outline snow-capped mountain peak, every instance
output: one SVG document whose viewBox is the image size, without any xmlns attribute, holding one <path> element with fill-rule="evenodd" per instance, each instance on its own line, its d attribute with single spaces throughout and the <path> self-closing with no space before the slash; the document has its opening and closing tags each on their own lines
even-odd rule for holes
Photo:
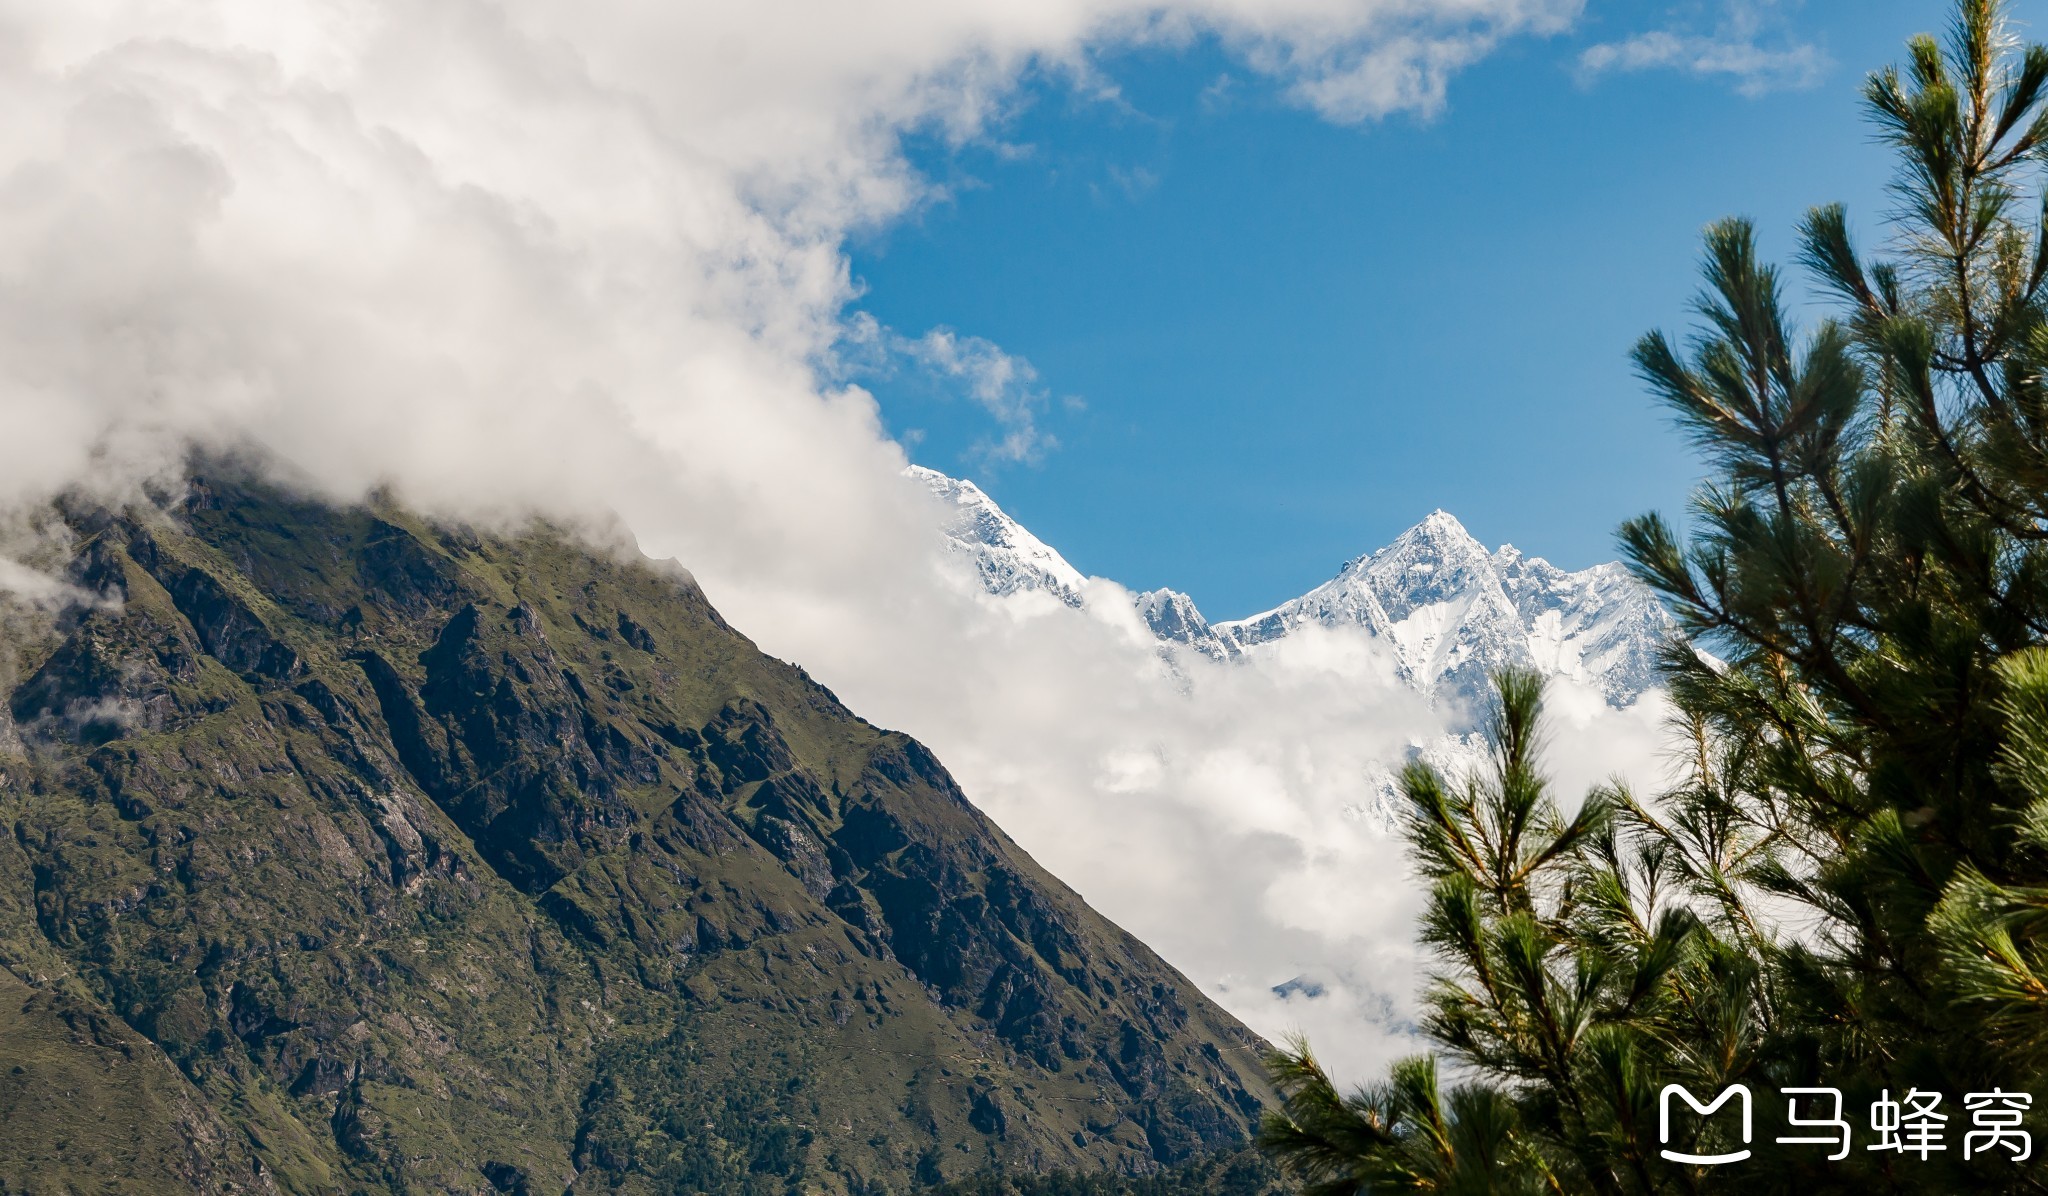
<svg viewBox="0 0 2048 1196">
<path fill-rule="evenodd" d="M 1675 627 L 1662 605 L 1617 562 L 1569 572 L 1507 545 L 1491 553 L 1451 514 L 1439 508 L 1380 549 L 1347 562 L 1332 580 L 1277 608 L 1248 618 L 1210 624 L 1187 594 L 1166 588 L 1135 595 L 1136 611 L 1162 643 L 1187 647 L 1218 660 L 1229 660 L 1279 640 L 1307 625 L 1360 631 L 1389 645 L 1404 679 L 1433 698 L 1468 699 L 1484 692 L 1490 672 L 1512 664 L 1592 686 L 1619 708 L 1658 685 L 1654 658 Z M 1078 608 L 1086 580 L 1054 550 L 1018 524 L 973 483 L 914 466 L 909 473 L 950 505 L 945 531 L 954 550 L 971 557 L 985 589 L 997 596 L 1040 591 Z"/>
<path fill-rule="evenodd" d="M 1027 592 L 1045 593 L 1072 607 L 1080 607 L 1086 579 L 1057 552 L 1011 518 L 972 481 L 956 479 L 932 469 L 913 465 L 905 472 L 949 506 L 942 529 L 952 549 L 971 558 L 985 590 L 998 597 Z"/>
<path fill-rule="evenodd" d="M 1135 601 L 1139 613 L 1153 633 L 1162 640 L 1185 645 L 1216 659 L 1228 659 L 1239 655 L 1241 650 L 1235 641 L 1216 632 L 1200 612 L 1191 596 L 1175 590 L 1162 588 L 1137 595 Z"/>
<path fill-rule="evenodd" d="M 1513 664 L 1594 685 L 1616 706 L 1625 706 L 1656 683 L 1654 656 L 1673 626 L 1662 606 L 1616 562 L 1570 573 L 1507 545 L 1490 554 L 1453 516 L 1438 509 L 1380 550 L 1347 563 L 1335 579 L 1288 603 L 1248 619 L 1215 624 L 1217 632 L 1247 647 L 1276 640 L 1306 624 L 1359 627 L 1391 643 L 1404 676 L 1427 693 L 1473 695 L 1482 692 L 1489 672 Z"/>
</svg>

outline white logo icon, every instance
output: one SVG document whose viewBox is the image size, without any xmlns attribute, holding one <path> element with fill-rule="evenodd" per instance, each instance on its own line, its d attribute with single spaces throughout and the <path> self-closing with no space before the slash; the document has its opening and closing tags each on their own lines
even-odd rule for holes
<svg viewBox="0 0 2048 1196">
<path fill-rule="evenodd" d="M 1702 1117 L 1710 1116 L 1735 1097 L 1740 1097 L 1742 1140 L 1746 1147 L 1752 1136 L 1751 1092 L 1744 1084 L 1734 1084 L 1725 1089 L 1710 1103 L 1702 1105 L 1687 1089 L 1675 1083 L 1666 1085 L 1660 1093 L 1660 1142 L 1668 1144 L 1670 1140 L 1670 1118 L 1673 1094 L 1680 1096 L 1695 1113 Z M 1667 1147 L 1659 1152 L 1662 1158 L 1675 1162 L 1702 1165 L 1715 1165 L 1743 1161 L 1750 1157 L 1751 1151 L 1747 1149 L 1731 1153 L 1715 1155 L 1700 1155 L 1673 1151 Z"/>
</svg>

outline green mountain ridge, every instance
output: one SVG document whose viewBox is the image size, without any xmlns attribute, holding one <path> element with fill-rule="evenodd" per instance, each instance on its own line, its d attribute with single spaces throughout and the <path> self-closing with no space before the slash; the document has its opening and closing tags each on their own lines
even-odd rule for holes
<svg viewBox="0 0 2048 1196">
<path fill-rule="evenodd" d="M 387 503 L 337 509 L 229 474 L 206 477 L 172 510 L 68 507 L 51 516 L 71 584 L 106 599 L 53 613 L 16 602 L 0 626 L 0 1136 L 0 1191 L 886 1193 L 992 1172 L 1155 1174 L 1244 1146 L 1266 1097 L 1257 1038 L 1009 842 L 916 740 L 868 725 L 796 667 L 769 658 L 724 622 L 682 569 L 602 553 L 547 528 L 504 537 L 430 524 Z"/>
</svg>

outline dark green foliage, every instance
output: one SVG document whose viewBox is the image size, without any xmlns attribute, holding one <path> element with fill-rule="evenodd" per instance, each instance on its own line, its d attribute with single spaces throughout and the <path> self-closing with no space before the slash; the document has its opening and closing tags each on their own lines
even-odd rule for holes
<svg viewBox="0 0 2048 1196">
<path fill-rule="evenodd" d="M 1504 677 L 1493 774 L 1457 790 L 1424 769 L 1406 777 L 1414 852 L 1434 890 L 1422 934 L 1440 965 L 1428 999 L 1428 1033 L 1471 1080 L 1433 1105 L 1411 1064 L 1390 1086 L 1343 1100 L 1300 1049 L 1280 1062 L 1288 1113 L 1269 1122 L 1268 1144 L 1325 1191 L 1524 1191 L 1532 1173 L 1564 1192 L 2042 1191 L 2048 1182 L 2006 1157 L 1963 1160 L 1964 1094 L 1997 1088 L 2048 1097 L 2048 390 L 2048 240 L 2040 222 L 2048 115 L 2048 49 L 2017 43 L 1996 0 L 1959 0 L 1947 38 L 1915 38 L 1905 67 L 1873 75 L 1864 94 L 1881 136 L 1899 156 L 1891 259 L 1865 257 L 1840 206 L 1815 209 L 1801 227 L 1801 262 L 1841 304 L 1840 316 L 1801 336 L 1787 320 L 1778 272 L 1758 257 L 1750 225 L 1730 219 L 1707 230 L 1699 333 L 1684 347 L 1653 333 L 1635 351 L 1640 374 L 1697 444 L 1715 479 L 1697 493 L 1689 539 L 1653 515 L 1622 528 L 1623 551 L 1713 661 L 1675 645 L 1666 662 L 1689 779 L 1650 803 L 1618 791 L 1591 794 L 1569 822 L 1533 787 L 1520 725 L 1537 711 L 1526 679 Z M 1759 1095 L 1754 1160 L 1712 1168 L 1658 1158 L 1656 1095 L 1672 1081 L 1704 1096 L 1741 1082 Z M 1868 1150 L 1870 1102 L 1916 1089 L 1945 1093 L 1948 1149 L 1928 1160 Z M 1841 1088 L 1858 1148 L 1837 1164 L 1819 1147 L 1782 1146 L 1785 1086 Z M 1462 1188 L 1474 1151 L 1508 1160 Z"/>
<path fill-rule="evenodd" d="M 1436 1060 L 1426 1056 L 1400 1061 L 1385 1084 L 1363 1088 L 1349 1097 L 1341 1097 L 1304 1042 L 1298 1040 L 1274 1059 L 1276 1085 L 1286 1101 L 1286 1115 L 1270 1117 L 1260 1144 L 1303 1181 L 1302 1196 L 1346 1196 L 1364 1190 L 1470 1193 L 1542 1191 L 1541 1160 L 1515 1136 L 1521 1113 L 1501 1092 L 1479 1085 L 1460 1085 L 1446 1096 L 1439 1087 Z"/>
<path fill-rule="evenodd" d="M 1502 675 L 1489 733 L 1494 750 L 1490 771 L 1452 788 L 1428 765 L 1415 764 L 1402 778 L 1410 809 L 1405 833 L 1431 892 L 1421 931 L 1438 964 L 1425 1001 L 1425 1028 L 1444 1052 L 1477 1077 L 1442 1090 L 1435 1061 L 1424 1056 L 1397 1064 L 1388 1081 L 1342 1097 L 1302 1042 L 1276 1056 L 1273 1065 L 1285 1112 L 1268 1116 L 1261 1143 L 1317 1196 L 1410 1191 L 1489 1193 L 1658 1190 L 1658 1174 L 1672 1172 L 1641 1128 L 1655 1125 L 1657 1089 L 1673 1080 L 1711 1094 L 1758 1062 L 1747 1036 L 1753 980 L 1740 931 L 1708 901 L 1713 862 L 1691 851 L 1678 831 L 1616 791 L 1595 792 L 1568 818 L 1549 793 L 1534 747 L 1541 738 L 1541 685 L 1531 674 Z"/>
<path fill-rule="evenodd" d="M 826 1109 L 806 1090 L 808 1069 L 801 1055 L 772 1044 L 738 1043 L 722 1052 L 707 1050 L 685 1022 L 657 1041 L 622 1043 L 602 1054 L 585 1106 L 586 1116 L 576 1147 L 579 1167 L 607 1175 L 613 1185 L 633 1176 L 650 1182 L 657 1191 L 734 1193 L 738 1196 L 774 1196 L 802 1190 L 810 1148 Z"/>
<path fill-rule="evenodd" d="M 337 510 L 209 469 L 175 507 L 115 511 L 75 507 L 42 521 L 47 565 L 108 601 L 55 617 L 31 607 L 1 609 L 0 828 L 0 1190 L 402 1191 L 765 1194 L 897 1192 L 986 1170 L 1145 1173 L 1246 1144 L 1259 1107 L 1258 1041 L 1137 942 L 1089 910 L 982 817 L 921 744 L 862 722 L 798 669 L 764 656 L 720 619 L 685 573 L 536 529 L 504 537 L 426 524 L 389 505 Z"/>
</svg>

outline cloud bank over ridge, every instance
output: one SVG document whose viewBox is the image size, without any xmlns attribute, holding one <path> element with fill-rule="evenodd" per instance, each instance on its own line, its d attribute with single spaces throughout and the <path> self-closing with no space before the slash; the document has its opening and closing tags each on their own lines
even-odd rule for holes
<svg viewBox="0 0 2048 1196">
<path fill-rule="evenodd" d="M 187 445 L 252 445 L 289 463 L 307 488 L 345 500 L 384 484 L 430 511 L 466 518 L 617 513 L 652 554 L 682 558 L 734 624 L 817 675 L 868 717 L 923 736 L 1023 845 L 1269 1033 L 1298 1020 L 1360 1067 L 1394 1047 L 1354 1013 L 1397 1009 L 1408 988 L 1408 891 L 1398 849 L 1344 814 L 1368 765 L 1435 727 L 1437 716 L 1381 680 L 1386 663 L 1343 641 L 1228 675 L 1173 676 L 1141 628 L 1110 617 L 1038 618 L 986 600 L 944 560 L 930 498 L 900 476 L 906 457 L 835 361 L 853 320 L 843 239 L 914 210 L 929 193 L 899 152 L 906 130 L 978 137 L 1036 72 L 1086 78 L 1096 50 L 1212 35 L 1324 118 L 1348 122 L 1440 107 L 1450 75 L 1506 38 L 1562 31 L 1583 0 L 884 0 L 860 6 L 801 0 L 726 5 L 457 0 L 84 0 L 54 5 L 0 1 L 0 506 L 36 501 L 73 484 L 119 493 L 177 466 Z M 1282 1002 L 1267 990 L 1299 962 L 1345 961 L 1326 999 Z M 1003 361 L 984 341 L 917 341 L 964 370 Z M 982 400 L 1030 427 L 1013 371 Z M 1645 756 L 1649 732 L 1632 725 L 1603 760 Z"/>
</svg>

